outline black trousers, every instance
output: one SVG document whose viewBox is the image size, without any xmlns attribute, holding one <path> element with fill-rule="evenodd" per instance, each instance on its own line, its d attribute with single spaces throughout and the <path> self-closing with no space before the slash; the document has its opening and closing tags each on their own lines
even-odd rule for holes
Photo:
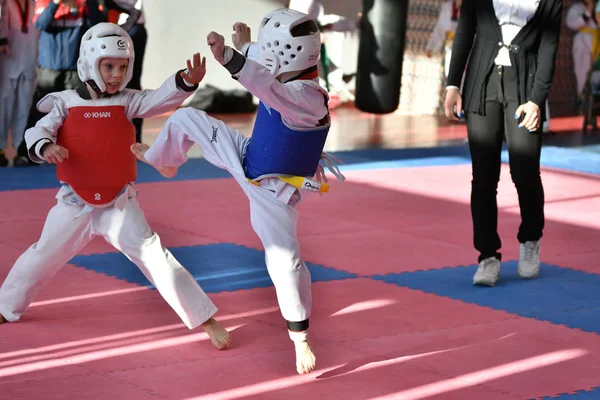
<svg viewBox="0 0 600 400">
<path fill-rule="evenodd" d="M 142 70 L 146 46 L 148 37 L 144 24 L 135 24 L 128 32 L 132 40 L 135 54 L 132 78 L 126 88 L 141 90 L 141 80 Z M 136 118 L 132 120 L 136 130 L 136 141 L 141 142 L 143 119 L 139 118 Z"/>
<path fill-rule="evenodd" d="M 468 138 L 472 162 L 472 174 L 471 209 L 474 233 L 474 247 L 480 253 L 479 261 L 494 256 L 501 260 L 501 240 L 497 232 L 498 220 L 497 189 L 500 176 L 502 146 L 504 137 L 507 144 L 511 177 L 516 187 L 520 207 L 521 221 L 517 237 L 519 243 L 541 239 L 544 226 L 544 192 L 540 174 L 540 158 L 542 142 L 542 129 L 531 133 L 525 128 L 518 128 L 519 121 L 515 117 L 518 101 L 517 77 L 513 68 L 496 66 L 490 77 L 486 89 L 485 116 L 472 113 L 467 113 L 467 124 Z"/>
</svg>

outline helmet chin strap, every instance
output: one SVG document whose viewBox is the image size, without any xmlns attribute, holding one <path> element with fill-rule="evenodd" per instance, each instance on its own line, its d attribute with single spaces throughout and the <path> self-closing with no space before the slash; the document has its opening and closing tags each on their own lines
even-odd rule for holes
<svg viewBox="0 0 600 400">
<path fill-rule="evenodd" d="M 95 92 L 98 97 L 107 98 L 105 97 L 110 97 L 113 95 L 106 92 L 102 92 L 98 87 L 94 80 L 90 79 L 91 80 L 86 81 L 86 84 Z"/>
<path fill-rule="evenodd" d="M 97 95 L 101 96 L 103 93 L 99 88 L 95 82 L 94 80 L 90 79 L 91 80 L 87 80 L 86 83 Z"/>
</svg>

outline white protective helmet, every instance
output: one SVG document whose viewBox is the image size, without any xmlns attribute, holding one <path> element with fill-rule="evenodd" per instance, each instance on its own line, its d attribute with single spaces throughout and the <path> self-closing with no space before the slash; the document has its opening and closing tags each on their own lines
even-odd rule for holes
<svg viewBox="0 0 600 400">
<path fill-rule="evenodd" d="M 315 21 L 309 15 L 287 8 L 281 8 L 270 12 L 262 19 L 258 34 L 258 43 L 260 47 L 260 63 L 269 69 L 274 76 L 278 76 L 283 73 L 295 71 L 299 72 L 317 65 L 320 53 L 321 45 L 320 31 Z"/>
<path fill-rule="evenodd" d="M 129 61 L 125 79 L 119 89 L 119 92 L 123 90 L 132 78 L 134 59 L 135 55 L 132 41 L 129 35 L 124 29 L 117 25 L 112 23 L 98 23 L 86 31 L 81 41 L 80 50 L 78 61 L 78 74 L 80 79 L 89 85 L 95 90 L 103 94 L 106 90 L 106 86 L 101 76 L 99 69 L 99 63 L 102 58 L 127 58 Z"/>
</svg>

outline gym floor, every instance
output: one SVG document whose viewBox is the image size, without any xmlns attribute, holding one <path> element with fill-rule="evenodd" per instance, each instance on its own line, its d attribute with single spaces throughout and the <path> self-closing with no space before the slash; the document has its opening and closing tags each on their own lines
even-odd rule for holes
<svg viewBox="0 0 600 400">
<path fill-rule="evenodd" d="M 201 329 L 188 330 L 134 265 L 98 237 L 53 278 L 19 322 L 0 326 L 0 399 L 15 400 L 95 399 L 164 400 L 245 399 L 513 399 L 556 398 L 571 400 L 600 399 L 600 263 L 600 136 L 581 136 L 581 118 L 554 119 L 541 156 L 546 196 L 546 226 L 541 248 L 542 269 L 538 279 L 526 282 L 517 277 L 519 206 L 504 152 L 502 175 L 498 191 L 499 225 L 504 254 L 500 282 L 491 289 L 471 285 L 478 258 L 473 248 L 469 204 L 471 175 L 465 125 L 434 117 L 374 116 L 345 106 L 332 110 L 333 123 L 326 150 L 342 160 L 346 181 L 340 184 L 330 174 L 331 192 L 309 197 L 300 206 L 299 239 L 314 282 L 311 333 L 317 359 L 317 370 L 304 376 L 295 373 L 293 349 L 277 306 L 274 289 L 265 268 L 262 247 L 250 225 L 247 200 L 231 176 L 207 163 L 196 146 L 177 177 L 168 181 L 147 165 L 139 164 L 138 197 L 148 219 L 164 243 L 199 282 L 219 307 L 217 318 L 232 332 L 233 348 L 220 352 L 214 349 Z M 6 276 L 16 259 L 38 238 L 58 187 L 53 166 L 0 169 L 0 280 Z M 151 145 L 168 114 L 144 121 L 144 141 Z M 254 114 L 219 116 L 249 136 Z"/>
</svg>

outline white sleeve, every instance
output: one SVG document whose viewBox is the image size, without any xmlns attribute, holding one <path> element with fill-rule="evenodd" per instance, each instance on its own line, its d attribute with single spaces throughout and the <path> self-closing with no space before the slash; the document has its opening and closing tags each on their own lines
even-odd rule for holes
<svg viewBox="0 0 600 400">
<path fill-rule="evenodd" d="M 138 118 L 146 118 L 155 116 L 175 109 L 181 105 L 183 101 L 193 94 L 197 86 L 191 88 L 188 84 L 189 92 L 179 88 L 176 82 L 175 73 L 163 82 L 163 83 L 157 90 L 146 90 L 140 91 L 128 89 L 123 92 L 127 95 L 125 102 L 127 108 L 126 112 L 129 119 Z"/>
<path fill-rule="evenodd" d="M 278 111 L 286 122 L 295 127 L 313 127 L 318 126 L 319 121 L 328 114 L 328 110 L 326 104 L 328 97 L 326 93 L 322 91 L 316 82 L 309 81 L 310 83 L 299 81 L 284 83 L 277 81 L 267 68 L 250 59 L 246 59 L 244 65 L 238 74 L 236 74 L 238 81 L 251 93 L 258 98 L 268 106 Z"/>
<path fill-rule="evenodd" d="M 241 52 L 248 59 L 255 60 L 253 61 L 258 61 L 260 54 L 260 49 L 256 42 L 250 42 L 243 45 Z"/>
<path fill-rule="evenodd" d="M 58 130 L 62 125 L 67 116 L 68 112 L 64 103 L 58 96 L 50 95 L 43 99 L 38 104 L 44 102 L 48 105 L 48 100 L 53 100 L 53 106 L 49 113 L 39 120 L 34 127 L 27 129 L 25 133 L 25 138 L 26 146 L 28 150 L 28 154 L 31 160 L 37 163 L 43 163 L 41 152 L 42 146 L 46 143 L 56 143 Z"/>
<path fill-rule="evenodd" d="M 347 18 L 341 18 L 341 19 L 333 23 L 332 24 L 331 31 L 338 32 L 353 32 L 358 30 L 358 24 L 356 20 Z"/>
<path fill-rule="evenodd" d="M 568 9 L 565 20 L 565 24 L 572 30 L 577 31 L 588 24 L 584 18 L 585 12 L 585 7 L 579 3 L 575 3 Z"/>
<path fill-rule="evenodd" d="M 451 18 L 451 2 L 450 5 L 450 13 L 448 10 L 447 3 L 444 3 L 440 8 L 440 12 L 435 26 L 429 37 L 428 44 L 427 42 L 426 50 L 435 52 L 440 51 L 443 47 L 447 37 L 447 28 L 449 24 L 448 22 Z"/>
<path fill-rule="evenodd" d="M 344 17 L 339 15 L 333 14 L 327 14 L 319 17 L 319 23 L 321 26 L 330 25 L 329 31 L 336 32 L 352 32 L 358 30 L 358 25 L 356 20 Z"/>
</svg>

